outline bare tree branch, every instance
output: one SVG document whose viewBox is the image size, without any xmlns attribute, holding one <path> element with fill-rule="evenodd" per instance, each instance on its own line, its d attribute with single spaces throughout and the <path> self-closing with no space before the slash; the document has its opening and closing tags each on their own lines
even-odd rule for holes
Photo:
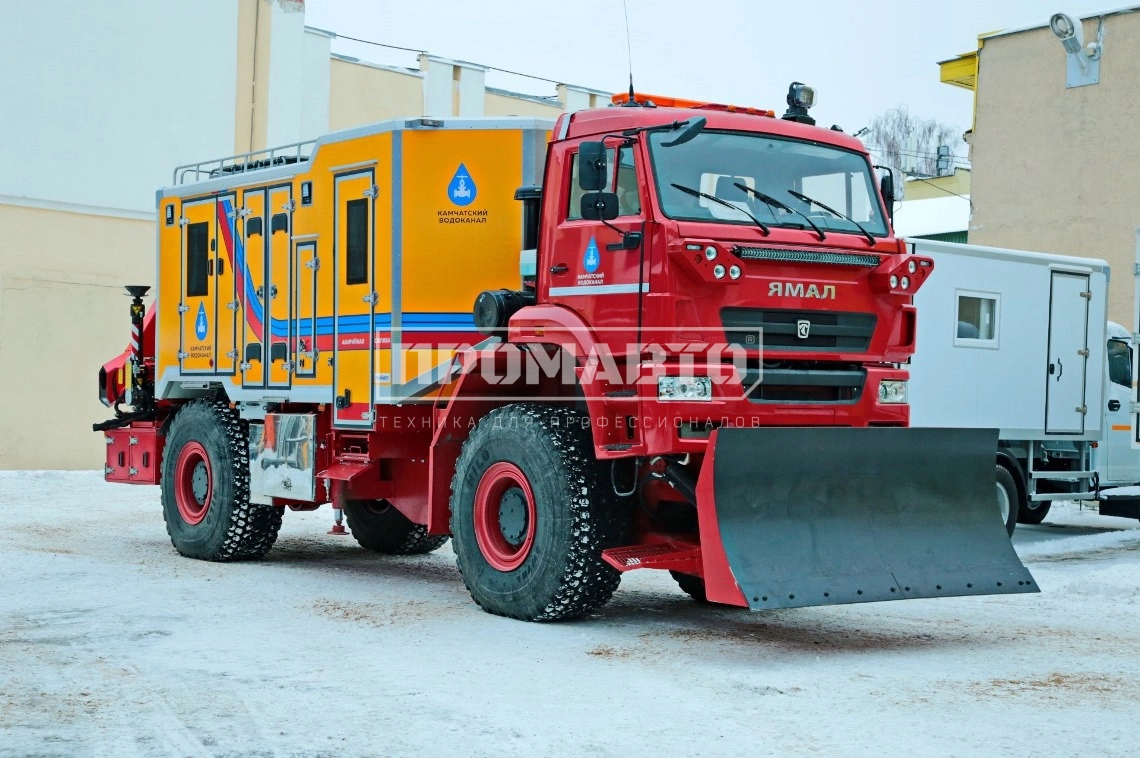
<svg viewBox="0 0 1140 758">
<path fill-rule="evenodd" d="M 931 176 L 938 174 L 937 158 L 938 146 L 943 145 L 950 147 L 950 160 L 946 172 L 952 172 L 955 167 L 967 165 L 967 145 L 963 140 L 959 129 L 933 120 L 925 120 L 911 114 L 904 105 L 889 110 L 873 119 L 863 138 L 876 163 L 897 167 L 909 173 Z"/>
</svg>

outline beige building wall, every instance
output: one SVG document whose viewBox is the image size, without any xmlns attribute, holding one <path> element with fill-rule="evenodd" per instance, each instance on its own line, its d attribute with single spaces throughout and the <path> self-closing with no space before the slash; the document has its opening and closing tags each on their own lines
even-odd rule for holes
<svg viewBox="0 0 1140 758">
<path fill-rule="evenodd" d="M 0 136 L 11 149 L 0 175 L 0 353 L 0 469 L 100 469 L 106 446 L 90 426 L 111 416 L 97 398 L 96 377 L 101 365 L 122 352 L 130 335 L 126 284 L 154 285 L 154 192 L 178 165 L 315 137 L 321 133 L 389 119 L 425 115 L 429 93 L 451 115 L 523 115 L 550 118 L 607 99 L 606 93 L 562 84 L 550 101 L 485 89 L 483 66 L 422 55 L 419 71 L 372 64 L 328 53 L 334 33 L 305 28 L 296 4 L 269 0 L 119 0 L 111 10 L 97 3 L 61 17 L 52 4 L 0 2 L 0 105 L 22 117 L 0 121 Z M 139 66 L 139 61 L 192 61 L 190 66 Z"/>
<path fill-rule="evenodd" d="M 374 65 L 334 56 L 330 68 L 329 103 L 329 129 L 333 131 L 394 118 L 416 116 L 423 113 L 423 77 L 419 73 Z"/>
<path fill-rule="evenodd" d="M 905 186 L 905 200 L 920 200 L 946 198 L 956 195 L 967 196 L 971 195 L 971 169 L 957 168 L 953 174 L 945 176 L 926 178 L 922 180 L 908 179 Z"/>
<path fill-rule="evenodd" d="M 559 103 L 548 104 L 532 99 L 488 91 L 485 96 L 484 115 L 489 116 L 531 116 L 543 118 L 555 118 L 563 113 L 562 107 Z"/>
<path fill-rule="evenodd" d="M 971 143 L 973 217 L 969 233 L 971 243 L 1107 259 L 1112 269 L 1109 300 L 1109 319 L 1131 326 L 1133 321 L 1133 267 L 1140 216 L 1140 171 L 1136 160 L 1140 150 L 1140 14 L 1111 15 L 1105 18 L 1105 45 L 1098 84 L 1066 89 L 1066 56 L 1061 45 L 1047 27 L 987 38 L 979 52 L 975 128 Z M 1097 39 L 1096 19 L 1083 22 L 1086 42 Z"/>
<path fill-rule="evenodd" d="M 129 334 L 129 299 L 123 293 L 123 284 L 153 284 L 155 223 L 143 214 L 126 216 L 89 209 L 62 210 L 0 203 L 0 229 L 4 229 L 5 243 L 0 262 L 0 366 L 0 416 L 3 420 L 3 434 L 0 440 L 0 469 L 100 469 L 106 449 L 101 435 L 92 432 L 91 424 L 111 418 L 111 412 L 97 400 L 97 374 L 101 365 L 125 349 Z"/>
</svg>

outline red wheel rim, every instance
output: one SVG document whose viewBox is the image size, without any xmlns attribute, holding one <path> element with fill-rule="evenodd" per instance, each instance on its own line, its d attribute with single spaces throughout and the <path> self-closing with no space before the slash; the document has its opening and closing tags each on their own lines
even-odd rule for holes
<svg viewBox="0 0 1140 758">
<path fill-rule="evenodd" d="M 212 471 L 209 459 L 203 446 L 197 442 L 189 442 L 180 451 L 175 470 L 175 499 L 180 516 L 188 525 L 197 525 L 204 519 L 209 509 L 212 496 Z"/>
<path fill-rule="evenodd" d="M 525 474 L 514 464 L 507 462 L 496 462 L 485 471 L 476 490 L 474 502 L 474 530 L 477 543 L 482 555 L 494 569 L 505 572 L 516 570 L 526 559 L 534 542 L 535 532 L 536 510 L 533 492 Z"/>
</svg>

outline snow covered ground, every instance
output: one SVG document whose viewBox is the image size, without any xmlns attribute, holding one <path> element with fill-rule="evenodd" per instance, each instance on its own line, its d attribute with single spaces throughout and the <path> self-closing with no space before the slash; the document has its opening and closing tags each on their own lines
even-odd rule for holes
<svg viewBox="0 0 1140 758">
<path fill-rule="evenodd" d="M 29 755 L 624 755 L 783 754 L 848 755 L 1140 755 L 1140 525 L 1071 506 L 1058 507 L 1045 526 L 1020 527 L 1013 541 L 1043 590 L 1042 594 L 927 600 L 753 613 L 694 604 L 658 572 L 627 574 L 615 600 L 588 621 L 540 625 L 505 620 L 479 612 L 467 596 L 448 548 L 419 559 L 391 559 L 363 552 L 350 537 L 326 536 L 331 512 L 288 513 L 278 546 L 260 563 L 221 565 L 182 559 L 168 544 L 155 488 L 106 485 L 96 473 L 0 473 L 0 756 Z"/>
</svg>

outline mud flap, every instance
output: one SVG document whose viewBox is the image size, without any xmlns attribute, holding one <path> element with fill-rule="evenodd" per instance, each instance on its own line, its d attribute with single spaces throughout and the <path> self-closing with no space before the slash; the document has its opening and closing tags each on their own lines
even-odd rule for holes
<svg viewBox="0 0 1140 758">
<path fill-rule="evenodd" d="M 747 605 L 754 610 L 916 598 L 1035 592 L 1038 586 L 1016 555 L 1002 522 L 995 494 L 994 463 L 997 444 L 997 430 L 874 428 L 725 428 L 715 431 L 697 484 L 704 569 L 711 600 Z"/>
</svg>

